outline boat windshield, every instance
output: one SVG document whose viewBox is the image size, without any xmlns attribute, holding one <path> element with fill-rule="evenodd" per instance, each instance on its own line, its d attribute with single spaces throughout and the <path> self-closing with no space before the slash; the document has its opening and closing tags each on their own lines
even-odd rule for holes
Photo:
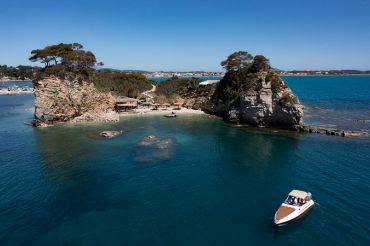
<svg viewBox="0 0 370 246">
<path fill-rule="evenodd" d="M 299 198 L 292 196 L 289 195 L 285 201 L 285 203 L 286 203 L 293 206 L 301 206 L 306 203 L 306 200 L 304 199 Z"/>
</svg>

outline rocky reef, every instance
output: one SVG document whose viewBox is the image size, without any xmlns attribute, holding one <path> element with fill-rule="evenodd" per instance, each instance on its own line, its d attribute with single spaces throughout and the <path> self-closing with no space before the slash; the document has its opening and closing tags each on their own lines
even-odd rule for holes
<svg viewBox="0 0 370 246">
<path fill-rule="evenodd" d="M 122 134 L 124 132 L 121 130 L 119 131 L 103 131 L 99 133 L 100 136 L 106 138 L 110 139 L 118 136 Z"/>
<path fill-rule="evenodd" d="M 103 122 L 118 121 L 118 115 L 114 112 L 113 112 L 115 101 L 114 97 L 109 93 L 100 91 L 90 82 L 77 79 L 71 80 L 51 76 L 38 81 L 34 82 L 35 96 L 35 117 L 34 126 L 45 126 L 53 124 L 57 122 L 70 122 L 101 121 Z"/>
<path fill-rule="evenodd" d="M 137 143 L 137 147 L 134 152 L 134 157 L 135 161 L 143 163 L 155 163 L 167 160 L 171 158 L 174 154 L 174 148 L 176 144 L 175 140 L 171 138 L 161 137 L 162 136 L 149 135 Z"/>
</svg>

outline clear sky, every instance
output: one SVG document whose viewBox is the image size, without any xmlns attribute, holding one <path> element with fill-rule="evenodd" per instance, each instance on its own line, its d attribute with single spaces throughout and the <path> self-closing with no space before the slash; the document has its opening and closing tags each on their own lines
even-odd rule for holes
<svg viewBox="0 0 370 246">
<path fill-rule="evenodd" d="M 101 1 L 93 0 L 0 0 L 0 63 L 9 65 L 30 64 L 28 58 L 32 49 L 41 48 L 49 44 L 78 42 L 84 45 L 86 49 L 94 52 L 98 60 L 104 62 L 106 67 L 122 69 L 139 69 L 152 71 L 161 70 L 174 70 L 181 71 L 194 70 L 217 71 L 221 70 L 219 63 L 233 51 L 244 50 L 254 54 L 263 54 L 269 58 L 273 66 L 282 69 L 370 69 L 370 0 L 364 0 L 197 0 L 105 0 Z"/>
</svg>

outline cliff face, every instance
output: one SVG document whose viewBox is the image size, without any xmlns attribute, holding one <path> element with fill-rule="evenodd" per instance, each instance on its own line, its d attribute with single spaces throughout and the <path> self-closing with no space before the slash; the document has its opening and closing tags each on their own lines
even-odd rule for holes
<svg viewBox="0 0 370 246">
<path fill-rule="evenodd" d="M 292 129 L 301 124 L 303 113 L 303 108 L 298 99 L 283 80 L 276 76 L 271 79 L 266 73 L 260 73 L 253 81 L 251 88 L 239 90 L 237 97 L 223 96 L 217 95 L 226 91 L 217 90 L 207 111 L 214 114 L 224 117 L 228 121 L 244 123 L 255 126 L 262 126 L 283 128 L 288 129 Z"/>
<path fill-rule="evenodd" d="M 95 88 L 93 84 L 85 81 L 74 81 L 64 80 L 54 77 L 50 77 L 34 83 L 36 101 L 35 99 L 35 126 L 48 125 L 58 122 L 79 121 L 118 121 L 118 116 L 113 112 L 115 101 L 114 97 L 109 93 L 101 92 Z"/>
</svg>

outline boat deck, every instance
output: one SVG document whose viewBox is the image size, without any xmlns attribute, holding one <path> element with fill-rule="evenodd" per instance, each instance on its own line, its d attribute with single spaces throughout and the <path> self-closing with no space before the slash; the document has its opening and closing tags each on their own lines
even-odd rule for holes
<svg viewBox="0 0 370 246">
<path fill-rule="evenodd" d="M 276 213 L 276 219 L 279 220 L 287 216 L 293 212 L 295 211 L 295 209 L 290 207 L 284 206 L 280 206 L 277 212 Z"/>
</svg>

